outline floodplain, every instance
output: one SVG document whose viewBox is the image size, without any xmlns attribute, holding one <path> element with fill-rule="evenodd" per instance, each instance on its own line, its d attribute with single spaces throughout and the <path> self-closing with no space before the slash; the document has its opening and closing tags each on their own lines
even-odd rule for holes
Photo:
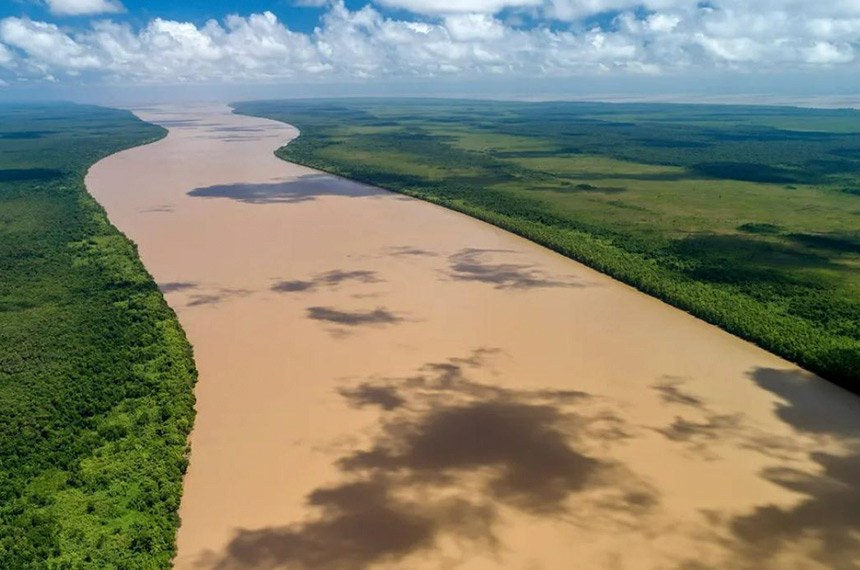
<svg viewBox="0 0 860 570">
<path fill-rule="evenodd" d="M 196 419 L 180 514 L 176 568 L 251 569 L 538 568 L 652 569 L 853 568 L 860 555 L 860 399 L 747 342 L 544 247 L 447 208 L 282 161 L 271 153 L 299 134 L 294 128 L 276 121 L 232 114 L 227 107 L 138 109 L 138 117 L 170 129 L 166 139 L 111 156 L 92 167 L 85 183 L 115 225 L 133 241 L 189 336 L 199 373 Z"/>
</svg>

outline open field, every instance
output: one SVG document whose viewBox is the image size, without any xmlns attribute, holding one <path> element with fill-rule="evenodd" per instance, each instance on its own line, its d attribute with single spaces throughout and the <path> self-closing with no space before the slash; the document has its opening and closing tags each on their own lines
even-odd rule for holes
<svg viewBox="0 0 860 570">
<path fill-rule="evenodd" d="M 503 227 L 583 262 L 856 391 L 860 373 L 860 112 L 760 107 L 566 103 L 522 103 L 438 100 L 253 101 L 234 105 L 238 112 L 281 120 L 297 126 L 303 136 L 277 152 L 283 158 L 448 206 Z"/>
<path fill-rule="evenodd" d="M 0 106 L 0 474 L 0 568 L 167 568 L 173 555 L 187 435 L 193 419 L 194 366 L 189 346 L 174 316 L 138 258 L 135 247 L 108 222 L 104 212 L 86 193 L 83 182 L 85 169 L 108 154 L 163 137 L 165 130 L 142 122 L 128 112 L 85 106 L 59 105 Z"/>
</svg>

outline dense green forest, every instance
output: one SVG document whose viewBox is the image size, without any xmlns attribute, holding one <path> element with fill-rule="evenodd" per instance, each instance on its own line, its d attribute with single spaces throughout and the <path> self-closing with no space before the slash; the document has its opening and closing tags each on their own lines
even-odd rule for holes
<svg viewBox="0 0 860 570">
<path fill-rule="evenodd" d="M 58 103 L 54 105 L 0 105 L 0 425 L 0 567 L 18 570 L 34 568 L 168 568 L 173 555 L 182 477 L 187 463 L 187 438 L 193 419 L 195 370 L 190 347 L 174 315 L 139 260 L 134 245 L 110 225 L 102 208 L 86 193 L 83 178 L 87 167 L 110 153 L 163 137 L 165 130 L 142 122 L 126 111 Z"/>
<path fill-rule="evenodd" d="M 302 130 L 300 138 L 276 153 L 285 159 L 451 207 L 522 235 L 632 285 L 860 393 L 860 371 L 860 113 L 849 110 L 816 110 L 782 107 L 573 103 L 532 103 L 477 101 L 380 99 L 246 102 L 234 105 L 237 112 L 289 122 Z"/>
</svg>

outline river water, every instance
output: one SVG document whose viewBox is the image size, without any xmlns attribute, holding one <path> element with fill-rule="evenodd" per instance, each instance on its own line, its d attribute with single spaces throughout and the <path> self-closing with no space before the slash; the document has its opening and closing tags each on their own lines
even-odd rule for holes
<svg viewBox="0 0 860 570">
<path fill-rule="evenodd" d="M 117 227 L 138 244 L 141 257 L 175 310 L 194 348 L 199 373 L 197 415 L 182 505 L 176 568 L 341 570 L 398 569 L 791 569 L 860 568 L 860 400 L 744 341 L 537 245 L 452 211 L 281 161 L 271 153 L 298 133 L 286 124 L 232 114 L 226 106 L 136 108 L 137 116 L 170 129 L 167 139 L 108 157 L 91 168 L 86 185 Z"/>
</svg>

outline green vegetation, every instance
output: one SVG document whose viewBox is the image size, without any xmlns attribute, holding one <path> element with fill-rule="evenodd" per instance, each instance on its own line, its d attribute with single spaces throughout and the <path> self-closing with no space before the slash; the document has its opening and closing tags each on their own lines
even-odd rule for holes
<svg viewBox="0 0 860 570">
<path fill-rule="evenodd" d="M 168 568 L 173 555 L 182 477 L 186 464 L 186 444 L 193 417 L 195 371 L 190 346 L 174 315 L 138 259 L 134 245 L 110 225 L 102 208 L 84 191 L 83 176 L 90 164 L 111 153 L 163 137 L 165 130 L 141 122 L 128 112 L 78 105 L 4 106 L 0 110 L 0 397 L 0 568 Z"/>
<path fill-rule="evenodd" d="M 250 102 L 235 105 L 237 112 L 289 122 L 302 130 L 301 138 L 276 152 L 282 158 L 438 203 L 503 227 L 587 264 L 855 390 L 860 391 L 860 181 L 860 113 L 848 110 L 811 110 L 767 107 L 416 100 L 310 101 Z"/>
</svg>

